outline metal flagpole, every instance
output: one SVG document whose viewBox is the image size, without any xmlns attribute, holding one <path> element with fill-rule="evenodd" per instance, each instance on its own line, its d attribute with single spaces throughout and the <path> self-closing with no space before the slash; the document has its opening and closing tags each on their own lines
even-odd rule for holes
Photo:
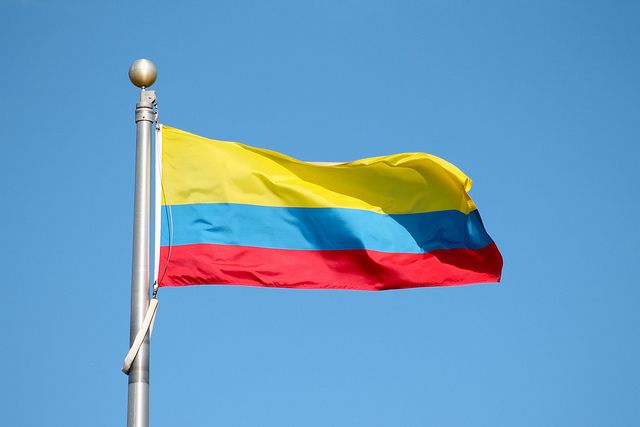
<svg viewBox="0 0 640 427">
<path fill-rule="evenodd" d="M 156 66 L 150 60 L 140 59 L 133 62 L 129 70 L 129 77 L 132 83 L 141 88 L 140 102 L 136 104 L 135 114 L 136 130 L 136 161 L 134 211 L 132 268 L 130 334 L 130 344 L 131 346 L 141 326 L 150 301 L 149 265 L 150 251 L 150 217 L 151 157 L 151 136 L 154 122 L 155 92 L 144 90 L 155 82 L 157 74 Z M 128 374 L 128 404 L 127 423 L 128 427 L 149 427 L 149 335 L 147 334 L 132 364 Z"/>
</svg>

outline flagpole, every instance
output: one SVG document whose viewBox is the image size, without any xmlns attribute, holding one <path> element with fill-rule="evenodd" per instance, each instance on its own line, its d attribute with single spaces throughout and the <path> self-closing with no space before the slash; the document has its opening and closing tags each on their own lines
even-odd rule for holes
<svg viewBox="0 0 640 427">
<path fill-rule="evenodd" d="M 149 267 L 150 249 L 150 226 L 151 150 L 151 137 L 154 119 L 155 91 L 145 90 L 154 83 L 157 75 L 157 69 L 150 60 L 140 59 L 133 62 L 129 70 L 129 78 L 134 85 L 141 88 L 140 101 L 136 105 L 135 113 L 136 133 L 136 159 L 133 238 L 130 327 L 130 346 L 141 326 L 150 301 L 150 271 Z M 149 427 L 149 337 L 147 334 L 128 374 L 128 402 L 127 423 L 128 427 Z"/>
</svg>

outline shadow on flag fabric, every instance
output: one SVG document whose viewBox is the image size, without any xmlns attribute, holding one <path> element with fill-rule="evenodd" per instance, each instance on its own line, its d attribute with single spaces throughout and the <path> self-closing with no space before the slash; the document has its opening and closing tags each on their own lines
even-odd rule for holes
<svg viewBox="0 0 640 427">
<path fill-rule="evenodd" d="M 313 163 L 303 162 L 279 153 L 238 143 L 212 140 L 162 125 L 157 134 L 156 180 L 161 179 L 156 198 L 159 229 L 156 233 L 156 275 L 160 287 L 211 284 L 244 285 L 287 288 L 377 290 L 456 285 L 500 281 L 502 258 L 495 244 L 487 233 L 475 205 L 469 196 L 472 181 L 457 168 L 443 159 L 425 153 L 408 153 L 370 158 L 344 163 Z"/>
</svg>

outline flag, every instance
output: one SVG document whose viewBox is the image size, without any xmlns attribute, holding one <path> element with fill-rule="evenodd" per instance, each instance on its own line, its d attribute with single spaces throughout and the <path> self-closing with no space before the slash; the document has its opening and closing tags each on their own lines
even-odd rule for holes
<svg viewBox="0 0 640 427">
<path fill-rule="evenodd" d="M 212 140 L 162 125 L 157 140 L 161 156 L 156 163 L 161 181 L 160 231 L 157 271 L 159 286 L 178 286 L 208 284 L 246 285 L 288 288 L 378 290 L 500 281 L 502 258 L 495 244 L 487 233 L 474 203 L 469 196 L 472 181 L 455 166 L 435 156 L 422 153 L 408 153 L 369 158 L 345 163 L 324 164 L 304 162 L 279 153 L 238 143 Z"/>
</svg>

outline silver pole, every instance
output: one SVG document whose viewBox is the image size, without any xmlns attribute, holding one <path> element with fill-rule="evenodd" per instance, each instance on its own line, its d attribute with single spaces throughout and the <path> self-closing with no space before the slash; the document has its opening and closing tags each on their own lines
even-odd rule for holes
<svg viewBox="0 0 640 427">
<path fill-rule="evenodd" d="M 141 87 L 140 102 L 136 104 L 135 116 L 136 128 L 136 161 L 134 211 L 132 269 L 131 294 L 130 345 L 131 345 L 141 325 L 150 301 L 149 265 L 150 253 L 150 212 L 151 156 L 151 136 L 154 118 L 155 92 L 144 90 L 155 81 L 157 72 L 154 64 L 147 60 L 136 60 L 129 69 L 129 77 L 135 85 Z M 149 336 L 147 335 L 130 369 L 128 385 L 128 410 L 127 423 L 128 427 L 149 427 Z"/>
</svg>

